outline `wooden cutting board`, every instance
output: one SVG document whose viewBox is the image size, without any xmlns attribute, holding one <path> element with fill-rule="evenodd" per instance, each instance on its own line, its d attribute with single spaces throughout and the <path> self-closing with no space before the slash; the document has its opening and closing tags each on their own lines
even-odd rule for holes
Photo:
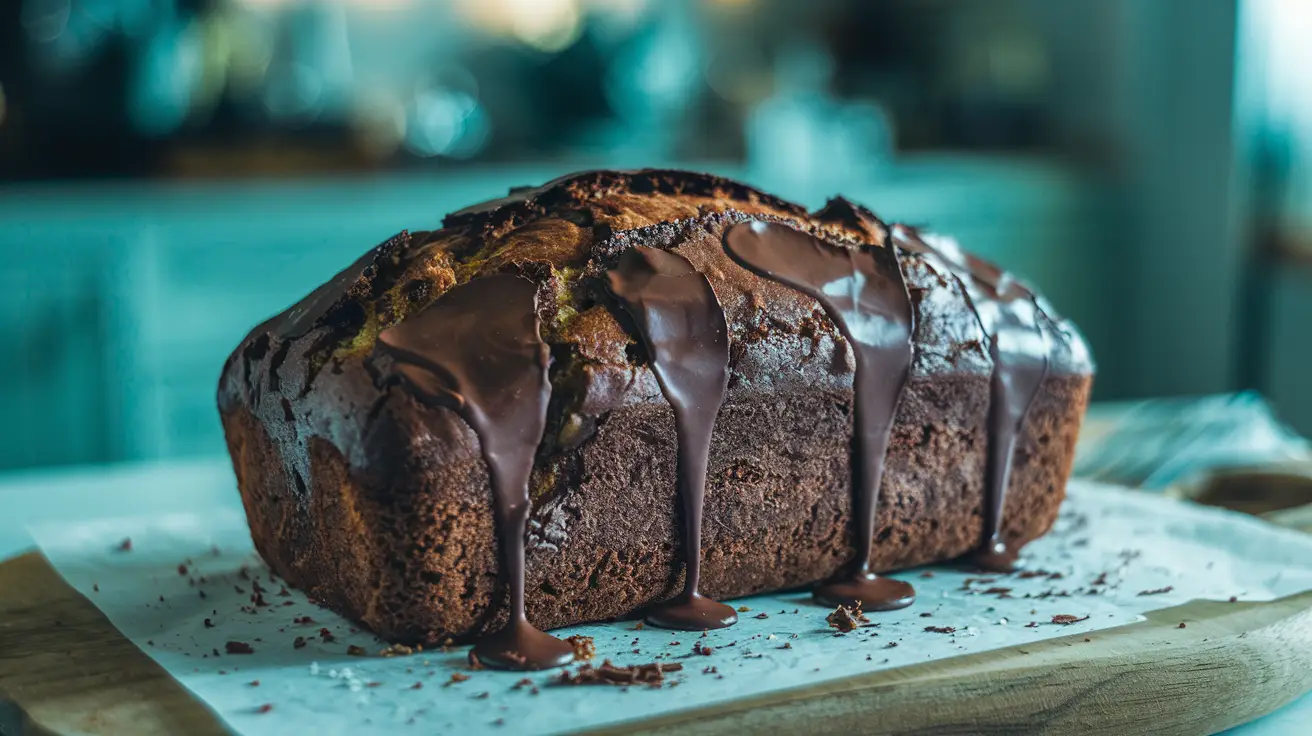
<svg viewBox="0 0 1312 736">
<path fill-rule="evenodd" d="M 881 672 L 727 703 L 609 729 L 605 733 L 741 734 L 759 732 L 1037 732 L 1119 734 L 1146 731 L 1175 735 L 1214 732 L 1271 712 L 1312 689 L 1312 596 L 1310 592 L 1266 603 L 1193 602 L 1149 614 L 1147 621 L 1087 634 L 1083 634 Z M 68 587 L 42 557 L 34 553 L 0 564 L 0 734 L 224 734 L 218 719 L 148 657 L 117 632 L 93 604 Z"/>
</svg>

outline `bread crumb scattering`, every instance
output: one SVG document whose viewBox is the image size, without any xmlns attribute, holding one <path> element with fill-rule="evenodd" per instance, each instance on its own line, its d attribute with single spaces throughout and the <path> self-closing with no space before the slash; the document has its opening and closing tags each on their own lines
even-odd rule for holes
<svg viewBox="0 0 1312 736">
<path fill-rule="evenodd" d="M 868 618 L 862 612 L 859 602 L 856 606 L 850 607 L 840 605 L 826 617 L 826 621 L 830 627 L 844 633 L 852 631 L 869 622 Z"/>
</svg>

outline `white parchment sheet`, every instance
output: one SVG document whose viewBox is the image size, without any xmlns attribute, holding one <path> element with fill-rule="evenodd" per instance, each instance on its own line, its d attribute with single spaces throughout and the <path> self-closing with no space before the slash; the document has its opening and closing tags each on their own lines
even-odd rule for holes
<svg viewBox="0 0 1312 736">
<path fill-rule="evenodd" d="M 623 622 L 575 627 L 557 634 L 594 636 L 598 656 L 622 665 L 675 661 L 684 665 L 661 689 L 554 686 L 557 673 L 470 672 L 465 665 L 465 648 L 393 658 L 378 657 L 384 643 L 275 582 L 253 551 L 243 516 L 233 509 L 33 528 L 39 547 L 70 584 L 100 608 L 119 629 L 241 734 L 313 733 L 319 736 L 381 732 L 549 734 L 635 719 L 824 680 L 1130 623 L 1144 612 L 1197 598 L 1267 600 L 1312 589 L 1312 536 L 1283 530 L 1245 516 L 1074 480 L 1055 531 L 1027 548 L 1022 560 L 1029 574 L 985 575 L 942 566 L 899 573 L 917 587 L 918 603 L 903 611 L 870 615 L 874 625 L 840 637 L 825 624 L 826 611 L 800 592 L 733 601 L 746 608 L 737 626 L 707 634 L 665 631 Z M 249 645 L 252 654 L 228 653 L 229 642 Z M 266 606 L 251 602 L 256 580 Z M 1051 622 L 1066 615 L 1084 620 L 1066 625 Z M 694 644 L 711 648 L 710 655 L 693 654 Z M 350 656 L 349 646 L 361 647 L 369 656 Z M 526 675 L 536 687 L 514 687 Z M 469 679 L 452 683 L 457 672 Z"/>
</svg>

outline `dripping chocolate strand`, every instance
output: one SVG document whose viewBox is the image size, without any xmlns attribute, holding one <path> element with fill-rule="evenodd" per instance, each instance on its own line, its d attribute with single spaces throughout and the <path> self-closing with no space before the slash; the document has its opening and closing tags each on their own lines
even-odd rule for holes
<svg viewBox="0 0 1312 736">
<path fill-rule="evenodd" d="M 712 428 L 725 395 L 728 378 L 728 332 L 725 316 L 707 279 L 680 255 L 639 245 L 625 252 L 608 276 L 609 289 L 634 320 L 651 359 L 651 367 L 676 419 L 678 494 L 682 502 L 683 552 L 686 573 L 684 590 L 674 598 L 654 608 L 646 618 L 651 625 L 682 630 L 716 629 L 734 624 L 738 618 L 731 607 L 703 597 L 699 590 L 703 505 Z"/>
<path fill-rule="evenodd" d="M 817 299 L 851 344 L 855 354 L 854 407 L 853 507 L 856 559 L 845 575 L 815 587 L 814 597 L 824 605 L 854 605 L 859 601 L 865 610 L 891 610 L 911 605 L 915 592 L 910 584 L 874 574 L 868 561 L 873 547 L 880 488 L 890 434 L 899 401 L 908 378 L 913 355 L 913 313 L 907 288 L 892 248 L 868 247 L 857 249 L 833 245 L 783 224 L 754 221 L 738 224 L 726 231 L 722 244 L 731 258 L 751 271 L 797 289 Z"/>
<path fill-rule="evenodd" d="M 395 370 L 421 401 L 455 410 L 477 434 L 493 492 L 496 527 L 501 549 L 502 575 L 510 590 L 510 618 L 503 629 L 476 642 L 471 654 L 484 664 L 505 669 L 542 669 L 561 666 L 573 660 L 572 646 L 533 627 L 525 613 L 525 529 L 530 508 L 528 484 L 536 449 L 543 435 L 550 390 L 548 377 L 549 349 L 541 339 L 536 311 L 536 285 L 514 275 L 494 275 L 452 288 L 429 306 L 379 335 L 376 350 L 393 358 Z"/>
<path fill-rule="evenodd" d="M 989 435 L 984 508 L 984 540 L 971 557 L 972 562 L 985 570 L 1003 572 L 1013 570 L 1019 550 L 1008 544 L 1003 535 L 1003 515 L 1016 447 L 1022 424 L 1048 371 L 1050 346 L 1039 322 L 1040 309 L 1033 293 L 1005 272 L 982 260 L 962 252 L 950 241 L 932 243 L 913 229 L 899 225 L 893 227 L 894 242 L 909 251 L 930 254 L 943 261 L 963 285 L 970 303 L 988 340 L 990 356 L 994 365 L 990 381 Z"/>
</svg>

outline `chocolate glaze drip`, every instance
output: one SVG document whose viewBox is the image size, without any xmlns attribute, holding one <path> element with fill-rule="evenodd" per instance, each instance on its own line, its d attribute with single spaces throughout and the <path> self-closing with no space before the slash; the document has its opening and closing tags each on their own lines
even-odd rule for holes
<svg viewBox="0 0 1312 736">
<path fill-rule="evenodd" d="M 542 438 L 550 392 L 548 376 L 549 350 L 540 337 L 536 308 L 536 286 L 528 280 L 505 274 L 487 277 L 453 288 L 423 310 L 379 335 L 378 350 L 394 359 L 394 369 L 420 400 L 455 410 L 477 433 L 492 487 L 504 577 L 510 584 L 510 619 L 503 629 L 477 642 L 470 655 L 487 665 L 508 669 L 544 669 L 563 665 L 573 660 L 572 646 L 533 627 L 526 618 L 524 591 L 525 563 L 524 535 L 529 511 L 528 483 L 537 446 Z"/>
<path fill-rule="evenodd" d="M 931 243 L 912 228 L 896 224 L 893 229 L 894 243 L 908 251 L 935 256 L 944 262 L 962 284 L 989 343 L 989 352 L 994 364 L 990 387 L 988 458 L 985 493 L 985 537 L 981 546 L 971 557 L 972 563 L 988 571 L 1005 572 L 1013 570 L 1019 551 L 1002 538 L 1001 530 L 1007 489 L 1013 464 L 1016 443 L 1025 417 L 1048 371 L 1050 359 L 1050 345 L 1040 322 L 1041 309 L 1033 293 L 1022 284 L 994 265 L 963 252 L 950 240 Z"/>
<path fill-rule="evenodd" d="M 727 388 L 729 352 L 728 330 L 724 314 L 708 280 L 680 255 L 639 245 L 625 252 L 608 276 L 609 289 L 635 321 L 651 359 L 651 367 L 676 419 L 678 490 L 683 506 L 685 581 L 683 592 L 649 612 L 646 622 L 659 627 L 693 631 L 726 627 L 738 621 L 733 608 L 699 595 L 702 519 L 711 432 Z"/>
<path fill-rule="evenodd" d="M 891 610 L 908 606 L 915 600 L 912 585 L 873 574 L 868 559 L 873 546 L 880 487 L 888 443 L 898 403 L 908 378 L 913 356 L 913 314 L 909 294 L 893 249 L 880 247 L 849 248 L 830 244 L 783 224 L 752 221 L 733 226 L 724 234 L 724 248 L 735 261 L 754 272 L 797 289 L 816 299 L 850 342 L 855 354 L 854 402 L 853 513 L 856 524 L 854 565 L 846 575 L 815 587 L 814 597 L 825 605 L 853 605 L 859 602 L 867 610 Z"/>
</svg>

